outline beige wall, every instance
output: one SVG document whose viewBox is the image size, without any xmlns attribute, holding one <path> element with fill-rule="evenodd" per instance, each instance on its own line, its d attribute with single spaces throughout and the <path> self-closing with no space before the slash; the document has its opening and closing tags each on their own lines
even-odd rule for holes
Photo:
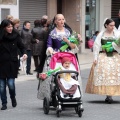
<svg viewBox="0 0 120 120">
<path fill-rule="evenodd" d="M 100 27 L 99 27 L 101 31 L 101 27 L 103 24 L 103 22 L 105 18 L 111 18 L 111 0 L 100 0 Z"/>
<path fill-rule="evenodd" d="M 63 5 L 62 10 L 63 14 L 65 17 L 67 24 L 74 30 L 78 32 L 80 32 L 80 16 L 79 18 L 80 14 L 80 0 L 63 0 L 63 3 L 62 7 Z"/>
<path fill-rule="evenodd" d="M 57 0 L 47 0 L 47 14 L 50 20 L 51 19 L 57 14 Z"/>
<path fill-rule="evenodd" d="M 81 25 L 80 29 L 83 42 L 81 46 L 81 52 L 84 52 L 85 50 L 85 21 L 86 13 L 85 8 L 86 10 L 86 4 L 85 0 L 80 0 L 80 7 L 81 19 L 80 23 Z"/>
</svg>

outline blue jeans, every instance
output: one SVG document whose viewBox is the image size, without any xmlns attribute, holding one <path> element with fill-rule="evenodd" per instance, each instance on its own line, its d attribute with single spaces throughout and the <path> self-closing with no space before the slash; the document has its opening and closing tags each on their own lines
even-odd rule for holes
<svg viewBox="0 0 120 120">
<path fill-rule="evenodd" d="M 1 97 L 2 105 L 7 104 L 7 97 L 6 90 L 6 86 L 8 86 L 9 90 L 10 97 L 11 99 L 15 98 L 16 94 L 15 89 L 15 79 L 13 78 L 1 79 L 0 77 L 0 91 Z"/>
</svg>

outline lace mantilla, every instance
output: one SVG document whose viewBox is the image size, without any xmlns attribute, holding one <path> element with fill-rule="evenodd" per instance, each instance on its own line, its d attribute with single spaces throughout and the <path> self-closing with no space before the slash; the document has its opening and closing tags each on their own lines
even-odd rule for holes
<svg viewBox="0 0 120 120">
<path fill-rule="evenodd" d="M 52 30 L 50 34 L 51 38 L 54 39 L 59 39 L 57 40 L 61 41 L 63 40 L 63 36 L 64 37 L 68 38 L 70 35 L 69 29 L 68 31 L 65 27 L 65 34 L 57 34 L 57 33 L 56 29 Z"/>
</svg>

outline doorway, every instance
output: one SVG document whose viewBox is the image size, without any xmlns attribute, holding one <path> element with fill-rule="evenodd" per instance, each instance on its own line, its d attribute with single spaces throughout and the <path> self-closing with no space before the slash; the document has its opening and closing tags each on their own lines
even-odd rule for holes
<svg viewBox="0 0 120 120">
<path fill-rule="evenodd" d="M 85 37 L 86 39 L 85 48 L 88 48 L 88 44 L 87 44 L 89 39 L 92 37 L 95 32 L 97 27 L 96 26 L 96 21 L 98 20 L 96 11 L 99 11 L 97 9 L 99 8 L 95 6 L 98 4 L 96 4 L 98 0 L 86 0 L 86 11 L 85 26 Z"/>
<path fill-rule="evenodd" d="M 57 14 L 60 13 L 62 13 L 62 0 L 57 0 Z"/>
</svg>

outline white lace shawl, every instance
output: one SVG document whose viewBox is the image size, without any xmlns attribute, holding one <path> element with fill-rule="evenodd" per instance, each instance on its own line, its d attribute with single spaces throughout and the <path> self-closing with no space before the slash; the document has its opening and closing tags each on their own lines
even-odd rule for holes
<svg viewBox="0 0 120 120">
<path fill-rule="evenodd" d="M 105 31 L 101 31 L 96 38 L 95 42 L 94 43 L 93 48 L 94 60 L 97 60 L 98 58 L 99 53 L 101 50 L 101 38 L 102 38 Z M 119 53 L 120 53 L 120 47 L 119 47 L 113 42 L 112 41 L 112 45 L 115 50 Z M 114 35 L 116 38 L 116 39 L 120 38 L 120 32 L 116 30 L 114 30 Z"/>
</svg>

